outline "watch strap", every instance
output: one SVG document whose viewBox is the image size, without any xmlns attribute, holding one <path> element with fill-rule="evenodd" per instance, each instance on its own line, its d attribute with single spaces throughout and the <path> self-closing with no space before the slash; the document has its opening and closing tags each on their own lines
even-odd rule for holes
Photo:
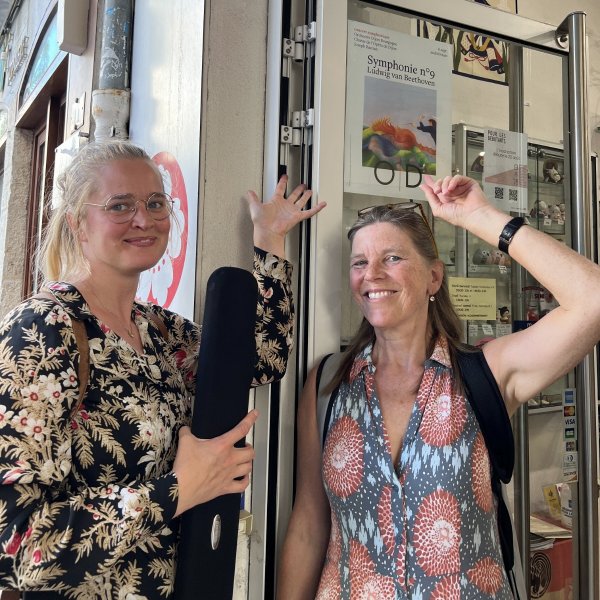
<svg viewBox="0 0 600 600">
<path fill-rule="evenodd" d="M 505 226 L 500 234 L 498 244 L 498 248 L 503 252 L 508 254 L 508 248 L 515 234 L 520 228 L 521 226 L 525 224 L 525 219 L 522 217 L 513 217 Z"/>
</svg>

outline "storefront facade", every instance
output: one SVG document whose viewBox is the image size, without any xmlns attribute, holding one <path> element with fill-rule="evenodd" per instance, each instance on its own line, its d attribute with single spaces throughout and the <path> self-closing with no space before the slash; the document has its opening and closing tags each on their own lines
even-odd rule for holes
<svg viewBox="0 0 600 600">
<path fill-rule="evenodd" d="M 205 284 L 212 271 L 221 265 L 251 266 L 252 231 L 242 194 L 250 188 L 266 196 L 273 190 L 279 174 L 287 169 L 292 182 L 307 181 L 323 199 L 336 204 L 340 199 L 327 198 L 307 167 L 317 115 L 309 116 L 300 134 L 306 144 L 286 144 L 285 127 L 294 128 L 294 113 L 303 111 L 303 78 L 318 50 L 326 57 L 340 51 L 330 49 L 336 41 L 311 38 L 312 25 L 322 18 L 322 3 L 304 3 L 282 0 L 179 0 L 167 3 L 162 0 L 15 0 L 8 4 L 0 45 L 3 73 L 0 118 L 1 197 L 0 202 L 0 315 L 36 289 L 39 279 L 33 258 L 52 198 L 53 179 L 76 149 L 90 140 L 113 136 L 126 138 L 145 147 L 161 168 L 184 222 L 180 243 L 170 245 L 162 270 L 147 274 L 142 283 L 141 295 L 200 321 Z M 321 349 L 307 332 L 317 310 L 305 294 L 313 274 L 305 272 L 307 233 L 306 229 L 291 236 L 287 253 L 294 264 L 298 299 L 298 354 L 292 356 L 289 372 L 281 385 L 257 391 L 252 399 L 263 415 L 255 433 L 256 459 L 252 492 L 245 498 L 245 509 L 254 516 L 241 522 L 234 598 L 268 598 L 273 584 L 277 554 L 293 498 L 294 421 L 295 403 L 307 365 L 302 362 Z M 475 87 L 456 124 L 481 124 L 507 94 L 503 85 L 493 85 L 485 97 Z M 562 144 L 562 128 L 550 103 L 531 106 L 532 137 L 555 147 Z M 596 126 L 600 121 L 600 68 L 591 60 L 589 97 L 590 151 L 600 148 Z M 543 16 L 533 0 L 518 0 L 518 15 L 559 24 L 567 16 L 560 0 L 544 3 Z M 600 47 L 600 14 L 593 0 L 588 0 L 568 10 L 587 10 L 590 55 Z M 326 253 L 328 248 L 315 247 L 312 254 Z M 466 88 L 473 83 L 464 77 L 462 83 Z"/>
</svg>

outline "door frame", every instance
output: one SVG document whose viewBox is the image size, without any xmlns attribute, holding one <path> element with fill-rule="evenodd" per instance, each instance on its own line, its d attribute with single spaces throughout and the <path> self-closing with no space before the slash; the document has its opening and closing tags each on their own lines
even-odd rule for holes
<svg viewBox="0 0 600 600">
<path fill-rule="evenodd" d="M 299 376 L 323 354 L 339 350 L 338 343 L 341 326 L 339 299 L 344 292 L 339 267 L 342 255 L 342 210 L 344 156 L 340 149 L 343 145 L 345 126 L 344 106 L 346 101 L 346 64 L 348 0 L 317 0 L 317 27 L 315 89 L 314 107 L 315 111 L 312 186 L 316 199 L 330 200 L 328 208 L 319 215 L 302 259 L 308 262 L 308 316 L 305 330 L 300 331 L 306 351 L 299 357 L 298 372 Z M 587 58 L 585 54 L 585 20 L 580 12 L 571 14 L 560 28 L 464 0 L 448 0 L 443 3 L 433 0 L 387 0 L 372 3 L 376 6 L 395 9 L 410 16 L 431 20 L 462 29 L 469 29 L 523 46 L 556 54 L 564 58 L 563 88 L 567 110 L 564 121 L 565 158 L 572 166 L 580 165 L 582 155 L 589 164 L 586 140 L 588 135 L 587 112 L 585 103 Z M 591 423 L 583 434 L 586 451 L 580 458 L 580 468 L 585 458 L 587 471 L 580 480 L 584 498 L 578 498 L 578 510 L 592 513 L 591 530 L 578 534 L 574 526 L 573 547 L 573 569 L 580 567 L 578 577 L 574 577 L 575 592 L 580 591 L 584 597 L 598 597 L 597 444 L 591 414 L 595 407 L 595 368 L 588 356 L 576 370 L 578 385 L 578 413 Z M 588 234 L 591 229 L 590 217 L 584 209 L 584 196 L 590 191 L 589 178 L 583 167 L 574 169 L 570 188 L 571 204 L 580 208 L 574 211 L 573 236 L 575 249 L 591 258 L 591 246 Z M 523 109 L 522 84 L 511 90 L 511 113 Z M 528 574 L 528 525 L 520 539 L 526 540 L 522 557 Z M 517 510 L 517 523 L 529 523 L 529 506 L 524 510 Z M 511 128 L 522 131 L 522 118 L 511 115 Z M 529 477 L 525 470 L 517 468 L 518 479 L 523 482 Z M 515 489 L 519 498 L 521 487 L 517 481 Z M 574 130 L 582 139 L 569 137 Z M 526 411 L 522 409 L 520 418 L 526 421 Z M 517 429 L 527 432 L 527 428 L 517 424 Z M 520 504 L 529 503 L 525 486 L 526 500 Z M 522 455 L 527 449 L 521 443 Z M 571 41 L 571 49 L 564 41 Z"/>
</svg>

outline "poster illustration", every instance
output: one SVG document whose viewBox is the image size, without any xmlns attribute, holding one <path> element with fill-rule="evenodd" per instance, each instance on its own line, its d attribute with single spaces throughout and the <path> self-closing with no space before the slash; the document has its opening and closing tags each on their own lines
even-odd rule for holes
<svg viewBox="0 0 600 600">
<path fill-rule="evenodd" d="M 481 34 L 458 29 L 424 20 L 417 20 L 417 35 L 429 39 L 453 44 L 453 73 L 460 75 L 504 85 L 508 85 L 509 46 L 507 42 Z"/>
<path fill-rule="evenodd" d="M 424 200 L 424 196 L 419 188 L 423 174 L 439 175 L 451 173 L 451 101 L 452 45 L 416 37 L 372 25 L 349 21 L 348 30 L 347 104 L 346 109 L 344 189 L 348 192 Z"/>
<path fill-rule="evenodd" d="M 505 130 L 488 128 L 484 133 L 484 148 L 483 187 L 484 191 L 490 200 L 503 210 L 524 215 L 527 211 L 528 174 L 527 155 L 527 134 Z"/>
</svg>

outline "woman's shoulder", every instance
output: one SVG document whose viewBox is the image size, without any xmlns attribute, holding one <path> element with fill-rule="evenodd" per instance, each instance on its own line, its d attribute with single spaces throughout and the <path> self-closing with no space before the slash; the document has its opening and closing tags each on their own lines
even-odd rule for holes
<svg viewBox="0 0 600 600">
<path fill-rule="evenodd" d="M 16 325 L 23 326 L 35 323 L 41 326 L 68 324 L 71 319 L 84 319 L 86 315 L 86 306 L 82 296 L 75 287 L 69 284 L 60 282 L 52 282 L 44 286 L 44 290 L 23 300 L 7 313 L 0 323 L 0 333 L 7 331 Z"/>
<path fill-rule="evenodd" d="M 0 323 L 0 335 L 4 335 L 16 326 L 37 321 L 43 321 L 52 308 L 48 301 L 39 301 L 32 298 L 28 298 L 12 308 L 2 319 Z"/>
<path fill-rule="evenodd" d="M 12 309 L 2 320 L 0 324 L 0 339 L 3 346 L 21 349 L 43 346 L 53 347 L 64 346 L 72 336 L 71 331 L 73 315 L 69 312 L 57 301 L 51 298 L 31 297 L 24 300 Z"/>
</svg>

